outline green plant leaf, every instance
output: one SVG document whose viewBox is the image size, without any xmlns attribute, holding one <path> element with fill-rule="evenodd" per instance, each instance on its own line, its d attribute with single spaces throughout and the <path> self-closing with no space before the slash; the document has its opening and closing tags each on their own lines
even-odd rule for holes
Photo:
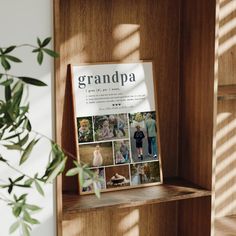
<svg viewBox="0 0 236 236">
<path fill-rule="evenodd" d="M 17 178 L 17 179 L 13 181 L 15 183 L 20 181 L 26 176 L 23 175 Z"/>
<path fill-rule="evenodd" d="M 22 77 L 18 77 L 19 79 L 28 84 L 34 85 L 37 86 L 46 86 L 48 85 L 43 82 L 37 79 L 35 79 L 30 77 L 26 77 L 20 76 Z"/>
<path fill-rule="evenodd" d="M 9 233 L 11 234 L 15 232 L 19 227 L 20 226 L 20 222 L 18 220 L 10 226 Z"/>
<path fill-rule="evenodd" d="M 37 62 L 38 60 L 39 65 L 41 65 L 43 61 L 43 53 L 41 49 L 38 53 L 37 58 Z"/>
<path fill-rule="evenodd" d="M 9 184 L 11 185 L 8 185 L 8 192 L 10 195 L 13 189 L 13 184 Z"/>
<path fill-rule="evenodd" d="M 98 199 L 99 197 L 100 199 L 100 189 L 97 187 L 97 183 L 95 182 L 93 182 L 94 192 Z"/>
<path fill-rule="evenodd" d="M 32 50 L 33 53 L 39 52 L 41 49 L 39 48 Z"/>
<path fill-rule="evenodd" d="M 32 140 L 25 149 L 21 157 L 19 165 L 23 164 L 29 157 L 33 149 L 33 148 L 39 140 L 39 139 L 35 140 Z"/>
<path fill-rule="evenodd" d="M 4 69 L 6 70 L 10 70 L 11 67 L 9 62 L 6 60 L 5 56 L 1 56 L 0 59 L 1 57 L 1 63 Z"/>
<path fill-rule="evenodd" d="M 34 181 L 34 179 L 29 179 L 25 181 L 24 184 L 30 186 L 31 186 Z"/>
<path fill-rule="evenodd" d="M 37 205 L 25 204 L 25 208 L 26 208 L 32 211 L 41 211 L 39 210 L 43 209 L 38 206 Z"/>
<path fill-rule="evenodd" d="M 45 48 L 41 49 L 46 53 L 52 57 L 57 58 L 55 57 L 59 57 L 59 54 L 56 52 L 52 50 Z"/>
<path fill-rule="evenodd" d="M 58 164 L 57 166 L 48 177 L 46 183 L 52 182 L 55 178 L 57 175 L 58 175 L 64 170 L 66 161 L 67 159 L 67 157 L 66 157 L 60 162 L 59 166 Z"/>
<path fill-rule="evenodd" d="M 18 201 L 24 200 L 25 202 L 26 196 L 29 194 L 23 194 L 18 198 L 17 202 Z"/>
<path fill-rule="evenodd" d="M 11 46 L 7 48 L 6 49 L 3 53 L 3 54 L 7 54 L 13 51 L 16 47 L 17 46 Z"/>
<path fill-rule="evenodd" d="M 23 150 L 21 146 L 13 144 L 10 145 L 6 144 L 4 145 L 3 146 L 10 150 L 19 150 L 19 151 Z"/>
<path fill-rule="evenodd" d="M 40 222 L 36 219 L 32 218 L 28 212 L 26 211 L 24 211 L 23 219 L 27 222 L 31 224 L 39 224 Z"/>
<path fill-rule="evenodd" d="M 84 184 L 84 172 L 83 168 L 80 168 L 79 177 L 79 181 L 81 186 L 85 185 Z"/>
<path fill-rule="evenodd" d="M 44 40 L 41 46 L 44 47 L 48 45 L 51 40 L 51 37 L 49 37 L 45 39 Z"/>
<path fill-rule="evenodd" d="M 42 196 L 44 196 L 44 192 L 41 186 L 38 182 L 39 181 L 35 180 L 34 183 L 37 190 Z"/>
<path fill-rule="evenodd" d="M 11 61 L 18 63 L 19 63 L 23 62 L 18 58 L 10 55 L 5 55 L 5 59 L 6 58 Z"/>
<path fill-rule="evenodd" d="M 6 101 L 9 101 L 12 97 L 12 95 L 10 85 L 6 86 L 5 87 L 5 97 Z"/>
<path fill-rule="evenodd" d="M 40 39 L 39 38 L 38 36 L 37 38 L 37 42 L 39 47 L 43 46 L 42 45 L 42 43 Z"/>
<path fill-rule="evenodd" d="M 6 158 L 5 160 L 1 155 L 0 157 L 0 161 L 3 162 L 7 162 Z"/>
<path fill-rule="evenodd" d="M 73 176 L 78 174 L 79 172 L 79 171 L 78 167 L 74 168 L 73 168 L 67 171 L 66 176 Z"/>
<path fill-rule="evenodd" d="M 93 182 L 93 180 L 91 179 L 87 179 L 89 180 L 85 180 L 83 185 L 82 186 L 82 187 L 86 187 L 90 186 Z"/>
<path fill-rule="evenodd" d="M 23 222 L 21 223 L 23 236 L 30 236 L 30 232 L 28 227 L 26 226 L 29 226 L 25 223 Z"/>
<path fill-rule="evenodd" d="M 28 118 L 26 116 L 24 123 L 23 128 L 27 129 L 29 132 L 31 131 L 32 127 L 30 122 Z"/>
<path fill-rule="evenodd" d="M 21 142 L 17 143 L 21 146 L 24 146 L 28 140 L 29 136 L 29 134 L 26 134 L 24 138 L 19 141 Z"/>
<path fill-rule="evenodd" d="M 15 217 L 18 217 L 20 214 L 22 210 L 22 204 L 18 205 L 15 205 L 12 210 Z"/>
<path fill-rule="evenodd" d="M 7 80 L 6 80 L 0 83 L 0 85 L 4 86 L 8 86 L 12 84 L 14 80 L 13 79 L 9 79 Z"/>
</svg>

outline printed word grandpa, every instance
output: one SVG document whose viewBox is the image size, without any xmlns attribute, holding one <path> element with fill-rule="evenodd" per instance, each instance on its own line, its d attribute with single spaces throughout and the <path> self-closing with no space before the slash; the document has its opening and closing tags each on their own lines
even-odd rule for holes
<svg viewBox="0 0 236 236">
<path fill-rule="evenodd" d="M 135 74 L 133 73 L 128 74 L 126 73 L 120 73 L 117 71 L 114 72 L 116 73 L 109 75 L 110 74 L 98 75 L 83 75 L 78 77 L 78 87 L 81 89 L 85 89 L 87 85 L 95 84 L 111 84 L 109 83 L 119 84 L 124 87 L 126 83 L 131 82 L 135 82 Z"/>
</svg>

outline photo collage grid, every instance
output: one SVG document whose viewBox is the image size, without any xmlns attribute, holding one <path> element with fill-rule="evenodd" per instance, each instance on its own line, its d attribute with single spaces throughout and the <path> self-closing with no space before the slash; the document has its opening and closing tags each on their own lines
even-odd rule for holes
<svg viewBox="0 0 236 236">
<path fill-rule="evenodd" d="M 101 181 L 98 187 L 101 191 L 105 191 L 106 189 L 119 188 L 130 186 L 136 186 L 144 184 L 160 182 L 160 170 L 159 157 L 158 136 L 155 111 L 144 112 L 117 114 L 110 114 L 101 116 L 79 117 L 77 119 L 78 135 L 78 143 L 79 145 L 78 152 L 79 159 L 81 163 L 86 163 L 92 171 L 96 172 Z M 93 186 L 91 185 L 81 189 L 81 193 L 93 193 Z"/>
</svg>

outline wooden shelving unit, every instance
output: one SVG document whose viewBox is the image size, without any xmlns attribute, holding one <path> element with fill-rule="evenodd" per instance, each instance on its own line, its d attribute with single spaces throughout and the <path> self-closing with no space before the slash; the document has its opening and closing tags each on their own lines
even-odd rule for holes
<svg viewBox="0 0 236 236">
<path fill-rule="evenodd" d="M 60 59 L 56 61 L 55 69 L 56 133 L 56 141 L 65 149 L 76 156 L 75 128 L 73 124 L 73 110 L 71 106 L 71 87 L 67 79 L 67 65 L 72 64 L 102 62 L 136 62 L 140 60 L 152 60 L 158 86 L 156 92 L 159 106 L 162 161 L 165 184 L 160 186 L 113 192 L 102 194 L 101 201 L 92 196 L 78 196 L 78 178 L 71 178 L 59 177 L 57 183 L 57 206 L 58 236 L 114 236 L 201 236 L 210 236 L 213 231 L 212 216 L 212 203 L 215 153 L 214 154 L 217 99 L 214 89 L 216 80 L 215 71 L 215 45 L 216 9 L 218 3 L 214 0 L 147 0 L 93 0 L 89 1 L 79 0 L 54 0 L 55 37 L 55 48 L 60 54 Z M 72 166 L 71 160 L 66 169 Z"/>
<path fill-rule="evenodd" d="M 68 215 L 75 214 L 82 212 L 86 212 L 95 210 L 99 210 L 121 208 L 133 207 L 142 206 L 149 204 L 166 203 L 164 202 L 176 201 L 195 198 L 202 197 L 211 196 L 211 191 L 200 188 L 194 185 L 182 180 L 173 179 L 167 181 L 162 185 L 129 190 L 130 191 L 125 190 L 116 192 L 103 193 L 101 199 L 99 199 L 93 195 L 87 195 L 78 197 L 78 195 L 74 194 L 64 194 L 63 197 L 64 206 L 63 209 L 63 219 L 66 220 Z"/>
</svg>

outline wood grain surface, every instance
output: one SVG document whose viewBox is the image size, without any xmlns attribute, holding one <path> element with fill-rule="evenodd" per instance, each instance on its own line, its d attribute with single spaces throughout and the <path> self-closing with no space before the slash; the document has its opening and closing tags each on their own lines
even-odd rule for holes
<svg viewBox="0 0 236 236">
<path fill-rule="evenodd" d="M 235 24 L 236 16 L 236 1 L 232 0 L 224 1 L 225 0 L 220 0 L 219 21 L 219 79 L 218 96 L 217 133 L 216 137 L 217 139 L 216 152 L 217 156 L 216 163 L 216 178 L 215 191 L 216 195 L 215 204 L 215 211 L 216 217 L 222 217 L 222 223 L 220 219 L 216 221 L 216 229 L 219 230 L 219 226 L 224 225 L 224 216 L 236 214 L 236 206 L 235 202 L 236 196 L 236 173 L 235 175 L 236 161 L 235 155 L 236 149 L 235 141 L 236 135 L 236 60 L 236 40 L 235 36 L 236 28 Z M 226 235 L 222 230 L 222 234 L 217 231 L 216 235 Z M 230 225 L 229 230 L 230 231 L 232 223 L 229 220 Z M 236 235 L 236 229 L 234 233 Z M 229 233 L 228 235 L 234 235 Z"/>
<path fill-rule="evenodd" d="M 236 84 L 230 84 L 228 85 L 222 85 L 218 87 L 218 100 L 225 100 L 236 99 Z M 222 80 L 221 76 L 220 79 Z M 236 77 L 236 74 L 235 75 Z"/>
<path fill-rule="evenodd" d="M 177 225 L 176 224 L 177 221 L 176 216 L 177 215 L 172 213 L 176 211 L 176 205 L 173 201 L 169 203 L 167 203 L 136 207 L 121 209 L 111 209 L 103 211 L 97 211 L 81 213 L 75 217 L 76 216 L 72 216 L 67 220 L 63 221 L 63 236 L 93 236 L 95 235 L 100 236 L 149 236 L 155 235 L 168 236 L 177 236 L 176 229 Z"/>
<path fill-rule="evenodd" d="M 216 218 L 216 227 L 215 236 L 232 236 L 236 234 L 236 216 L 228 216 L 224 217 L 220 217 Z"/>
<path fill-rule="evenodd" d="M 214 90 L 214 82 L 215 44 L 215 10 L 216 0 L 210 0 L 209 1 L 201 0 L 197 1 L 193 0 L 184 0 L 182 6 L 181 53 L 181 73 L 180 104 L 180 151 L 179 174 L 184 178 L 210 190 L 212 189 L 212 164 L 213 148 L 214 114 L 214 101 L 215 97 Z"/>
<path fill-rule="evenodd" d="M 181 180 L 172 180 L 168 183 L 158 186 L 148 187 L 144 188 L 134 189 L 127 191 L 123 190 L 115 192 L 106 193 L 102 193 L 100 200 L 95 195 L 79 196 L 75 194 L 64 194 L 63 197 L 64 206 L 63 211 L 63 219 L 66 220 L 72 214 L 77 214 L 81 212 L 85 212 L 90 211 L 108 209 L 123 208 L 139 206 L 143 206 L 147 204 L 159 203 L 166 202 L 182 200 L 186 199 L 199 197 L 210 196 L 211 192 L 200 188 Z"/>
<path fill-rule="evenodd" d="M 178 234 L 176 234 L 180 236 L 184 235 L 188 236 L 192 235 L 201 236 L 208 236 L 212 235 L 211 232 L 211 197 L 203 197 L 205 198 L 200 198 L 190 199 L 183 201 L 179 201 L 178 204 Z"/>
<path fill-rule="evenodd" d="M 235 173 L 236 165 L 236 147 L 235 143 L 236 135 L 236 100 L 223 100 L 218 102 L 217 130 L 217 145 L 216 152 L 217 156 L 216 163 L 216 188 L 215 186 L 216 197 L 215 204 L 216 216 L 219 217 L 236 214 L 236 207 L 235 203 L 236 195 L 236 171 Z"/>
<path fill-rule="evenodd" d="M 236 30 L 235 24 L 236 14 L 236 1 L 234 0 L 230 0 L 226 1 L 224 0 L 220 0 L 220 7 L 219 16 L 220 20 L 219 25 L 219 85 L 225 85 L 236 84 L 236 65 L 235 67 L 236 59 L 236 40 L 235 36 Z"/>
</svg>

